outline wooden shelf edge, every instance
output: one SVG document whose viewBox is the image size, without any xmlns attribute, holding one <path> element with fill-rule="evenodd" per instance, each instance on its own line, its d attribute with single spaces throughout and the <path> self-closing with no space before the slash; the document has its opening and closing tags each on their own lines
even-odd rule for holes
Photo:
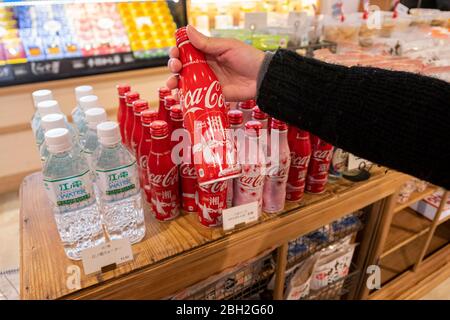
<svg viewBox="0 0 450 320">
<path fill-rule="evenodd" d="M 431 227 L 427 227 L 419 232 L 414 234 L 410 237 L 399 243 L 395 246 L 383 252 L 382 253 L 379 258 L 381 259 L 393 253 L 401 248 L 406 245 L 415 240 L 421 236 L 429 232 L 430 228 Z"/>
<path fill-rule="evenodd" d="M 420 193 L 416 192 L 413 193 L 410 198 L 406 203 L 401 204 L 397 204 L 394 209 L 394 213 L 396 213 L 413 204 L 432 194 L 437 191 L 438 188 L 435 186 L 429 185 L 425 191 Z"/>
</svg>

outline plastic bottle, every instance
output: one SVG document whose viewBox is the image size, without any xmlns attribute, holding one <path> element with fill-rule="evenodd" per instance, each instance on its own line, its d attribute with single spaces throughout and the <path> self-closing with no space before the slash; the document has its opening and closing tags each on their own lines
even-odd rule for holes
<svg viewBox="0 0 450 320">
<path fill-rule="evenodd" d="M 38 103 L 44 101 L 49 100 L 53 100 L 53 96 L 51 91 L 49 90 L 44 89 L 42 90 L 38 90 L 33 92 L 32 95 L 34 106 L 36 110 L 33 115 L 31 121 L 31 127 L 34 135 L 36 135 L 36 132 L 40 125 L 41 118 L 40 114 L 37 109 L 37 107 Z"/>
<path fill-rule="evenodd" d="M 77 127 L 80 138 L 80 140 L 83 140 L 83 136 L 87 133 L 88 129 L 88 126 L 86 118 L 86 112 L 91 109 L 94 108 L 101 108 L 98 97 L 95 95 L 89 95 L 81 97 L 78 101 L 78 103 L 80 108 L 83 112 L 83 117 L 78 124 Z"/>
<path fill-rule="evenodd" d="M 45 138 L 50 154 L 44 165 L 43 174 L 44 186 L 53 208 L 54 215 L 59 234 L 67 256 L 72 259 L 79 260 L 81 251 L 88 248 L 93 247 L 105 242 L 105 238 L 102 227 L 99 209 L 96 202 L 89 168 L 88 164 L 79 152 L 74 152 L 72 146 L 69 130 L 62 128 L 46 131 Z"/>
<path fill-rule="evenodd" d="M 98 140 L 97 131 L 97 125 L 103 122 L 107 121 L 107 116 L 105 110 L 102 108 L 93 108 L 85 111 L 85 118 L 87 125 L 87 131 L 81 140 L 81 145 L 83 153 L 88 163 L 90 168 L 93 169 L 93 156 L 99 144 Z"/>
<path fill-rule="evenodd" d="M 119 127 L 116 122 L 104 122 L 97 125 L 97 131 L 99 142 L 99 146 L 96 151 L 93 158 L 93 165 L 96 175 L 96 183 L 99 193 L 101 210 L 105 226 L 110 239 L 117 239 L 128 238 L 132 244 L 138 242 L 145 236 L 145 224 L 136 161 L 133 155 L 122 145 Z"/>
<path fill-rule="evenodd" d="M 38 111 L 41 119 L 45 116 L 51 114 L 56 114 L 54 113 L 62 114 L 58 102 L 55 100 L 46 100 L 38 103 Z M 45 138 L 44 133 L 45 135 L 44 128 L 40 124 L 38 128 L 37 128 L 35 137 L 37 146 L 40 148 L 40 147 L 44 141 Z M 66 125 L 67 128 L 69 125 L 67 121 L 65 116 L 63 115 L 65 119 Z"/>
<path fill-rule="evenodd" d="M 79 86 L 74 89 L 76 101 L 76 105 L 71 114 L 72 116 L 72 120 L 74 124 L 77 128 L 79 132 L 83 132 L 83 128 L 85 120 L 85 116 L 84 111 L 80 106 L 79 102 L 80 98 L 85 97 L 83 96 L 93 95 L 93 87 L 89 85 L 81 85 L 83 86 Z"/>
</svg>

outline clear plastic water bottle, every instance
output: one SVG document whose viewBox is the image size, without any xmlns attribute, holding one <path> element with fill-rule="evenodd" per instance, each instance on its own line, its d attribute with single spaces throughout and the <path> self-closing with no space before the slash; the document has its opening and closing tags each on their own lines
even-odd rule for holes
<svg viewBox="0 0 450 320">
<path fill-rule="evenodd" d="M 61 112 L 59 104 L 56 100 L 46 100 L 38 103 L 38 111 L 41 119 L 45 116 L 50 114 L 54 114 L 58 113 L 63 115 L 66 125 L 65 127 L 69 127 L 69 124 L 65 115 Z M 44 138 L 45 131 L 41 124 L 40 123 L 36 131 L 35 138 L 39 149 L 40 147 L 44 141 L 45 136 Z"/>
<path fill-rule="evenodd" d="M 38 103 L 44 101 L 49 100 L 53 100 L 53 96 L 51 91 L 49 90 L 44 89 L 42 90 L 38 90 L 33 92 L 32 95 L 34 106 L 36 110 L 31 120 L 31 127 L 34 135 L 36 135 L 36 132 L 40 125 L 41 118 L 40 114 L 37 109 L 37 107 Z"/>
<path fill-rule="evenodd" d="M 41 120 L 41 125 L 43 129 L 44 133 L 52 129 L 60 128 L 64 128 L 68 129 L 70 134 L 74 152 L 81 152 L 80 147 L 78 141 L 78 136 L 75 130 L 71 126 L 67 126 L 67 122 L 65 120 L 64 115 L 57 113 L 52 114 L 45 115 Z M 40 147 L 40 153 L 41 161 L 45 162 L 48 157 L 49 157 L 50 153 L 48 150 L 47 144 L 44 140 Z"/>
<path fill-rule="evenodd" d="M 85 111 L 86 117 L 86 121 L 88 130 L 85 135 L 81 137 L 80 141 L 82 150 L 89 165 L 92 170 L 94 171 L 92 164 L 93 155 L 99 144 L 98 142 L 97 129 L 97 125 L 107 120 L 106 111 L 102 108 L 93 108 Z"/>
<path fill-rule="evenodd" d="M 80 97 L 79 102 L 80 107 L 83 112 L 83 116 L 82 120 L 78 123 L 77 128 L 81 139 L 86 134 L 88 130 L 88 127 L 86 117 L 86 112 L 91 109 L 94 108 L 102 108 L 99 103 L 99 100 L 97 96 L 93 95 L 87 95 L 89 96 Z"/>
<path fill-rule="evenodd" d="M 102 122 L 97 127 L 97 132 L 100 144 L 94 155 L 93 165 L 96 173 L 96 184 L 100 193 L 100 202 L 103 220 L 110 239 L 115 239 L 128 238 L 132 244 L 138 242 L 145 236 L 145 227 L 143 210 L 136 159 L 121 143 L 121 137 L 118 124 L 115 122 Z"/>
<path fill-rule="evenodd" d="M 44 186 L 52 206 L 57 227 L 66 254 L 70 259 L 79 260 L 81 251 L 87 248 L 93 247 L 105 242 L 99 209 L 96 202 L 89 168 L 86 161 L 79 152 L 74 152 L 69 131 L 63 128 L 51 129 L 45 133 L 45 139 L 50 155 L 44 164 L 43 173 Z"/>
<path fill-rule="evenodd" d="M 71 113 L 74 125 L 76 126 L 80 134 L 83 132 L 83 128 L 85 121 L 85 116 L 83 108 L 80 105 L 80 100 L 81 98 L 86 96 L 93 95 L 93 87 L 89 85 L 81 85 L 83 86 L 79 86 L 74 89 L 75 93 L 76 102 L 76 106 L 72 111 L 72 113 Z"/>
</svg>

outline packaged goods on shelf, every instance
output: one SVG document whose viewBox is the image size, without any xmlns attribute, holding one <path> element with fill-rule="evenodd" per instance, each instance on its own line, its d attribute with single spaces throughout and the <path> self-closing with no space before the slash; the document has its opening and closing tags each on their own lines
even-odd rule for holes
<svg viewBox="0 0 450 320">
<path fill-rule="evenodd" d="M 402 187 L 400 188 L 397 200 L 397 203 L 401 203 L 399 204 L 405 203 L 409 200 L 413 192 L 424 192 L 429 184 L 427 182 L 419 179 L 414 178 L 404 183 Z"/>
<path fill-rule="evenodd" d="M 433 220 L 436 214 L 440 204 L 442 200 L 443 192 L 442 190 L 436 192 L 431 195 L 426 197 L 420 201 L 410 206 L 410 207 L 424 216 L 430 220 Z M 440 221 L 444 220 L 450 216 L 450 198 L 449 196 L 440 217 Z"/>
<path fill-rule="evenodd" d="M 296 270 L 288 282 L 288 284 L 285 295 L 285 300 L 298 300 L 306 298 L 310 292 L 310 284 L 312 277 L 314 268 L 318 258 L 318 256 L 312 256 L 292 268 Z M 292 273 L 292 270 L 287 270 L 286 273 Z"/>
</svg>

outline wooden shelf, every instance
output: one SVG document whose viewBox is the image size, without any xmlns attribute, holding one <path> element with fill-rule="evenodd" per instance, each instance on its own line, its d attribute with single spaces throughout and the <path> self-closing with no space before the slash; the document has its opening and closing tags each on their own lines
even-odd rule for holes
<svg viewBox="0 0 450 320">
<path fill-rule="evenodd" d="M 405 175 L 391 171 L 379 170 L 368 181 L 357 183 L 342 182 L 328 185 L 327 192 L 321 195 L 306 195 L 302 202 L 287 204 L 284 212 L 277 214 L 264 214 L 259 223 L 230 233 L 225 233 L 219 229 L 207 229 L 199 224 L 195 215 L 184 215 L 168 223 L 157 222 L 146 213 L 146 222 L 147 232 L 144 240 L 132 246 L 134 258 L 131 262 L 120 265 L 114 270 L 88 276 L 81 274 L 81 289 L 71 289 L 67 287 L 67 267 L 74 265 L 79 266 L 82 271 L 81 262 L 67 259 L 61 245 L 50 207 L 42 186 L 42 176 L 38 173 L 28 176 L 24 181 L 21 188 L 21 224 L 20 228 L 21 246 L 21 298 L 28 299 L 156 299 L 165 297 L 238 263 L 252 258 L 262 251 L 283 245 L 291 239 L 310 232 L 343 216 L 392 195 L 405 180 Z"/>
<path fill-rule="evenodd" d="M 412 241 L 425 234 L 430 230 L 431 225 L 431 221 L 419 214 L 411 208 L 405 208 L 396 214 L 395 214 L 393 218 L 383 251 L 379 258 L 385 257 L 395 251 L 406 245 Z"/>
<path fill-rule="evenodd" d="M 394 209 L 395 213 L 400 211 L 404 209 L 430 195 L 437 191 L 437 187 L 433 186 L 434 185 L 430 185 L 422 192 L 413 192 L 409 199 L 406 203 L 401 204 L 397 204 Z"/>
</svg>

